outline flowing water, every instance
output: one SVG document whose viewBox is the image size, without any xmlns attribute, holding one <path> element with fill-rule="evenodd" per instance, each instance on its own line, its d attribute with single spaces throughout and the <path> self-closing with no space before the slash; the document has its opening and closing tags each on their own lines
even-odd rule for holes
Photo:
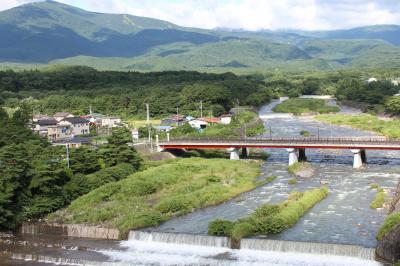
<svg viewBox="0 0 400 266">
<path fill-rule="evenodd" d="M 7 252 L 3 252 L 3 256 L 15 258 L 6 260 L 7 265 L 27 265 L 19 262 L 31 260 L 32 265 L 41 265 L 46 262 L 64 265 L 292 265 L 380 265 L 373 260 L 373 249 L 376 245 L 375 236 L 386 214 L 384 209 L 373 210 L 369 206 L 376 192 L 370 189 L 370 183 L 377 183 L 388 191 L 395 188 L 400 177 L 400 153 L 392 151 L 367 151 L 368 164 L 365 168 L 357 170 L 352 168 L 353 153 L 346 150 L 307 150 L 308 161 L 315 167 L 315 175 L 310 178 L 299 178 L 297 185 L 289 185 L 288 180 L 294 177 L 287 172 L 287 152 L 283 149 L 266 150 L 271 156 L 262 167 L 261 179 L 273 175 L 277 177 L 274 181 L 220 205 L 206 208 L 167 222 L 146 232 L 131 232 L 129 240 L 121 242 L 60 239 L 53 240 L 33 238 L 13 239 L 20 244 L 6 245 Z M 329 188 L 329 196 L 310 210 L 294 227 L 276 235 L 243 240 L 239 250 L 230 250 L 228 238 L 206 237 L 208 222 L 218 218 L 233 220 L 244 217 L 263 203 L 276 203 L 286 199 L 292 190 L 301 191 L 321 186 L 321 183 Z M 315 121 L 311 118 L 279 114 L 273 114 L 271 110 L 276 103 L 272 103 L 260 110 L 260 117 L 264 120 L 267 130 L 272 129 L 272 136 L 299 136 L 300 130 L 306 130 L 316 136 L 371 136 L 371 133 L 359 131 L 346 127 L 332 126 Z M 354 114 L 359 111 L 343 107 L 341 112 Z"/>
</svg>

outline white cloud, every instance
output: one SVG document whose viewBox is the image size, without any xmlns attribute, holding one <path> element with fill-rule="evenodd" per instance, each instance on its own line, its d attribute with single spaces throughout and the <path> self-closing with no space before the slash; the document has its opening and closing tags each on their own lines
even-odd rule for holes
<svg viewBox="0 0 400 266">
<path fill-rule="evenodd" d="M 127 13 L 135 15 L 151 17 L 166 20 L 182 26 L 205 28 L 225 27 L 232 28 L 242 28 L 252 30 L 290 28 L 313 30 L 320 29 L 328 29 L 347 28 L 366 25 L 381 24 L 400 24 L 400 1 L 396 0 L 103 0 L 59 0 L 63 2 L 94 11 L 117 13 Z M 0 9 L 5 9 L 26 2 L 30 2 L 34 0 L 1 0 Z"/>
</svg>

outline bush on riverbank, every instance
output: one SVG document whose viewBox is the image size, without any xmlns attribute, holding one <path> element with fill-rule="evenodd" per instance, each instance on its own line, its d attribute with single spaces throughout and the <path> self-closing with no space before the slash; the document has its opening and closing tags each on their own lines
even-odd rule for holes
<svg viewBox="0 0 400 266">
<path fill-rule="evenodd" d="M 307 162 L 297 162 L 288 167 L 288 172 L 295 175 L 303 177 L 307 177 L 313 174 L 313 168 L 311 164 Z"/>
<path fill-rule="evenodd" d="M 279 104 L 273 108 L 273 112 L 284 113 L 291 113 L 299 115 L 305 113 L 310 113 L 314 112 L 322 114 L 340 112 L 340 107 L 327 105 L 325 100 L 317 99 L 291 98 Z"/>
<path fill-rule="evenodd" d="M 55 220 L 66 223 L 81 223 L 99 225 L 118 228 L 124 233 L 131 229 L 141 228 L 156 225 L 173 217 L 185 214 L 199 208 L 221 203 L 241 193 L 255 188 L 256 184 L 255 179 L 259 173 L 259 163 L 252 161 L 233 161 L 222 159 L 210 159 L 188 158 L 186 159 L 179 159 L 157 167 L 153 167 L 134 174 L 123 180 L 107 184 L 77 199 L 64 211 L 58 212 L 50 216 L 50 220 Z"/>
<path fill-rule="evenodd" d="M 328 190 L 325 188 L 321 188 L 300 192 L 294 192 L 290 194 L 287 200 L 279 204 L 265 204 L 256 209 L 250 216 L 233 222 L 224 220 L 216 220 L 210 223 L 208 233 L 211 235 L 224 235 L 232 237 L 235 240 L 239 240 L 244 237 L 255 235 L 260 235 L 275 234 L 280 232 L 295 225 L 300 218 L 310 209 L 316 204 L 328 196 Z"/>
<path fill-rule="evenodd" d="M 396 212 L 389 215 L 386 218 L 383 225 L 381 227 L 378 232 L 377 237 L 378 240 L 382 240 L 386 235 L 390 233 L 393 228 L 398 225 L 400 225 L 400 212 Z"/>
<path fill-rule="evenodd" d="M 375 116 L 366 114 L 360 115 L 354 115 L 337 114 L 333 115 L 320 115 L 316 117 L 317 120 L 337 125 L 345 125 L 350 126 L 357 129 L 369 131 L 373 131 L 381 135 L 392 138 L 400 138 L 400 120 L 398 119 L 389 120 L 389 121 L 382 120 Z"/>
<path fill-rule="evenodd" d="M 385 201 L 385 192 L 379 185 L 375 184 L 371 184 L 371 188 L 377 190 L 377 192 L 373 201 L 371 202 L 370 207 L 370 208 L 374 209 L 381 208 L 383 205 Z"/>
<path fill-rule="evenodd" d="M 293 179 L 289 179 L 288 182 L 289 185 L 294 185 L 298 183 L 297 179 L 295 178 L 291 178 Z"/>
</svg>

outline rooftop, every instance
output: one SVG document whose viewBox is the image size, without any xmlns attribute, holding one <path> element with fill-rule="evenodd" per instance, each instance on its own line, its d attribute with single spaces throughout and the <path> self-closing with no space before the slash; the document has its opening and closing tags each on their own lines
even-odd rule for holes
<svg viewBox="0 0 400 266">
<path fill-rule="evenodd" d="M 66 117 L 68 118 L 64 118 L 62 121 L 70 122 L 72 124 L 79 124 L 83 123 L 87 123 L 91 122 L 89 121 L 88 120 L 81 117 Z"/>
</svg>

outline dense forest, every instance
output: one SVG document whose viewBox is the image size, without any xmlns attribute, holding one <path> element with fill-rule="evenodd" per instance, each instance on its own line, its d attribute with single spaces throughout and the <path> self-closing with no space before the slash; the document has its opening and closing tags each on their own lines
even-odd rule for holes
<svg viewBox="0 0 400 266">
<path fill-rule="evenodd" d="M 17 110 L 11 118 L 0 108 L 0 229 L 13 229 L 21 222 L 27 219 L 39 218 L 70 203 L 74 199 L 106 183 L 119 180 L 134 172 L 140 167 L 141 161 L 137 153 L 126 145 L 130 138 L 130 132 L 125 129 L 115 130 L 108 140 L 109 143 L 96 149 L 89 146 L 71 150 L 70 155 L 70 168 L 68 168 L 66 158 L 66 147 L 51 146 L 47 140 L 33 133 L 28 126 L 30 114 L 24 109 Z"/>
<path fill-rule="evenodd" d="M 204 74 L 196 72 L 163 72 L 157 73 L 115 72 L 101 72 L 85 67 L 68 67 L 53 71 L 30 71 L 18 72 L 10 71 L 0 72 L 0 97 L 5 105 L 9 107 L 16 107 L 24 105 L 36 112 L 51 114 L 60 111 L 69 111 L 75 114 L 81 114 L 88 113 L 90 105 L 93 111 L 108 114 L 121 115 L 125 117 L 144 117 L 145 113 L 144 103 L 150 103 L 152 118 L 176 112 L 177 106 L 183 113 L 192 114 L 199 109 L 200 100 L 202 101 L 205 111 L 214 115 L 223 114 L 236 104 L 241 104 L 259 106 L 272 98 L 270 89 L 266 88 L 264 82 L 253 76 L 246 76 L 240 77 L 230 73 L 224 74 Z"/>
<path fill-rule="evenodd" d="M 318 72 L 283 72 L 279 71 L 240 76 L 231 73 L 217 74 L 182 71 L 156 72 L 149 73 L 129 72 L 99 71 L 88 67 L 57 67 L 41 71 L 0 71 L 0 103 L 7 107 L 14 108 L 23 105 L 37 113 L 47 114 L 51 115 L 59 111 L 68 111 L 78 115 L 88 113 L 91 105 L 93 112 L 139 118 L 145 118 L 145 103 L 150 103 L 151 117 L 162 117 L 176 112 L 177 107 L 182 114 L 193 115 L 198 115 L 201 100 L 206 115 L 219 115 L 228 111 L 232 107 L 238 105 L 251 105 L 257 107 L 268 102 L 273 98 L 286 95 L 292 97 L 296 97 L 302 94 L 333 95 L 337 97 L 339 101 L 359 102 L 365 110 L 379 112 L 385 111 L 394 114 L 400 114 L 400 99 L 392 96 L 400 91 L 399 87 L 392 84 L 390 80 L 400 77 L 400 71 L 396 69 L 383 69 Z M 365 81 L 371 77 L 376 77 L 379 81 L 369 83 Z"/>
</svg>

